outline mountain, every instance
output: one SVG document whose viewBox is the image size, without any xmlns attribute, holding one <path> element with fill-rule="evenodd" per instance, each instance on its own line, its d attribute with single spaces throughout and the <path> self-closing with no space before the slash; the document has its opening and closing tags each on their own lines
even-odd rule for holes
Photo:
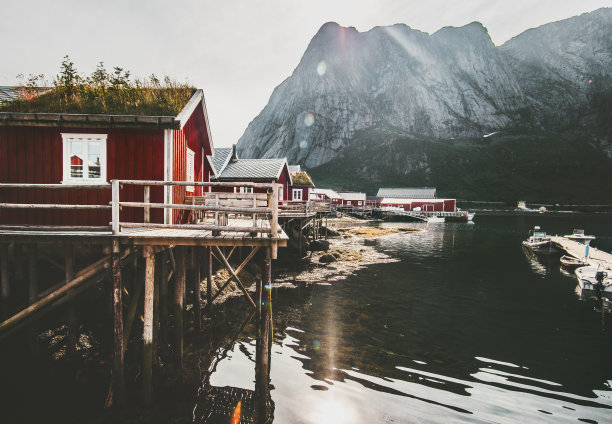
<svg viewBox="0 0 612 424">
<path fill-rule="evenodd" d="M 250 124 L 238 142 L 240 157 L 285 157 L 308 168 L 313 176 L 330 185 L 372 190 L 381 185 L 437 185 L 441 193 L 457 196 L 495 198 L 517 196 L 528 199 L 531 194 L 548 196 L 560 179 L 548 173 L 550 166 L 563 168 L 562 174 L 571 180 L 585 172 L 607 176 L 612 169 L 612 30 L 612 9 L 607 8 L 530 30 L 497 47 L 493 44 L 485 28 L 477 22 L 459 28 L 446 27 L 430 35 L 400 24 L 387 27 L 376 27 L 365 33 L 333 23 L 324 24 L 311 41 L 295 71 L 274 90 L 268 104 Z M 512 171 L 534 163 L 534 153 L 540 154 L 538 170 L 517 176 L 531 175 L 520 194 L 512 184 Z M 483 184 L 477 181 L 484 175 L 499 185 Z M 555 164 L 545 161 L 555 149 L 567 155 L 554 154 Z M 583 194 L 577 186 L 569 195 Z"/>
</svg>

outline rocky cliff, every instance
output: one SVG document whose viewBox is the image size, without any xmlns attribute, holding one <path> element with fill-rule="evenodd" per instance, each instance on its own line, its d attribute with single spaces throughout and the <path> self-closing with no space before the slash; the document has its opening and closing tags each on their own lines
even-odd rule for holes
<svg viewBox="0 0 612 424">
<path fill-rule="evenodd" d="M 612 68 L 612 8 L 600 10 L 530 30 L 497 47 L 493 44 L 485 28 L 477 22 L 459 28 L 446 27 L 430 35 L 400 24 L 387 27 L 376 27 L 364 33 L 332 23 L 324 24 L 313 38 L 293 74 L 275 89 L 268 104 L 250 124 L 238 143 L 240 156 L 263 158 L 282 157 L 311 169 L 334 160 L 360 156 L 354 152 L 369 144 L 382 147 L 399 142 L 423 141 L 432 142 L 477 139 L 492 133 L 546 131 L 592 133 L 594 146 L 610 156 Z M 400 175 L 434 167 L 424 149 L 401 159 Z M 367 162 L 372 158 L 362 157 L 353 165 L 355 176 L 376 180 L 375 164 Z M 469 149 L 464 152 L 460 149 L 455 154 L 465 154 L 469 162 Z"/>
</svg>

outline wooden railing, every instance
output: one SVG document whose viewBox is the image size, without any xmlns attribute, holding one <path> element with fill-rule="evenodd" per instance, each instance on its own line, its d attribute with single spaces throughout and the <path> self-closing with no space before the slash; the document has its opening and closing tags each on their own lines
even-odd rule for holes
<svg viewBox="0 0 612 424">
<path fill-rule="evenodd" d="M 330 203 L 321 201 L 310 201 L 289 201 L 279 202 L 279 206 L 280 216 L 287 215 L 305 215 L 317 213 L 330 213 Z"/>
<path fill-rule="evenodd" d="M 253 235 L 260 233 L 266 233 L 271 237 L 276 238 L 281 230 L 278 224 L 278 193 L 277 184 L 267 183 L 234 183 L 212 182 L 189 182 L 130 180 L 112 180 L 112 229 L 114 234 L 119 234 L 122 228 L 147 228 L 190 229 L 206 231 L 212 231 L 214 235 L 219 235 L 221 231 L 234 232 L 247 232 Z M 204 187 L 232 189 L 236 187 L 247 187 L 253 191 L 264 189 L 266 193 L 245 193 L 207 192 L 202 196 L 185 196 L 186 203 L 179 204 L 171 203 L 151 203 L 149 194 L 151 186 L 175 187 L 179 186 Z M 175 224 L 171 223 L 150 223 L 150 208 L 193 211 L 200 219 L 186 223 Z M 143 202 L 133 202 L 121 201 L 120 197 L 121 189 L 125 185 L 135 185 L 144 187 L 144 197 Z M 144 222 L 121 222 L 119 212 L 121 207 L 144 208 Z M 239 219 L 247 216 L 251 218 L 251 226 L 230 225 L 230 218 Z M 212 218 L 211 224 L 206 221 L 208 217 Z M 204 220 L 201 225 L 197 220 Z"/>
<path fill-rule="evenodd" d="M 34 203 L 0 203 L 0 212 L 4 209 L 37 210 L 84 210 L 95 211 L 110 210 L 112 205 L 106 204 L 56 204 Z M 0 189 L 33 190 L 31 189 L 48 190 L 111 190 L 111 184 L 94 185 L 88 184 L 79 185 L 57 184 L 2 183 L 0 183 Z M 109 230 L 112 226 L 72 225 L 37 225 L 33 224 L 21 225 L 2 225 L 2 219 L 0 214 L 0 227 L 5 229 L 18 230 L 45 230 L 49 229 L 71 231 L 92 231 Z"/>
<path fill-rule="evenodd" d="M 147 228 L 192 229 L 206 231 L 212 231 L 214 235 L 219 235 L 221 231 L 234 232 L 247 232 L 253 235 L 264 233 L 273 238 L 278 237 L 282 230 L 278 224 L 278 185 L 269 183 L 176 182 L 172 181 L 137 180 L 112 180 L 111 184 L 103 185 L 35 184 L 12 184 L 0 183 L 0 189 L 80 190 L 111 190 L 111 202 L 107 204 L 55 204 L 33 203 L 0 203 L 0 209 L 46 209 L 83 210 L 111 210 L 111 226 L 60 226 L 24 225 L 3 225 L 0 217 L 0 228 L 23 229 L 102 230 L 112 230 L 113 234 L 118 235 L 126 228 Z M 186 203 L 151 203 L 151 188 L 156 186 L 171 187 L 183 186 L 208 187 L 215 189 L 232 189 L 236 187 L 246 187 L 254 191 L 265 191 L 258 193 L 205 192 L 203 196 L 185 196 Z M 170 213 L 170 223 L 151 223 L 151 209 L 178 210 L 191 211 L 193 218 L 187 223 L 174 224 Z M 123 201 L 121 195 L 123 186 L 143 186 L 143 202 Z M 120 208 L 140 208 L 144 209 L 143 222 L 122 222 L 120 218 Z M 250 226 L 231 225 L 230 219 L 245 219 L 246 216 L 251 222 Z"/>
</svg>

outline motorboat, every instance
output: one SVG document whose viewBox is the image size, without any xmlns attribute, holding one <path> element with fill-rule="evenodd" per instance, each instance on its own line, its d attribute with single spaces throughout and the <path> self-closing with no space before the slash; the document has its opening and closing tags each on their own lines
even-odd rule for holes
<svg viewBox="0 0 612 424">
<path fill-rule="evenodd" d="M 612 272 L 601 269 L 601 267 L 590 266 L 578 267 L 574 272 L 578 280 L 579 285 L 582 290 L 601 290 L 601 292 L 607 292 L 612 293 Z"/>
<path fill-rule="evenodd" d="M 475 213 L 474 212 L 470 213 L 468 211 L 467 215 L 468 221 L 472 221 L 475 215 Z"/>
<path fill-rule="evenodd" d="M 547 236 L 546 232 L 541 231 L 540 226 L 535 226 L 533 230 L 530 230 L 528 239 L 522 242 L 523 246 L 537 253 L 543 253 L 547 251 L 551 251 L 552 249 L 551 239 Z"/>
<path fill-rule="evenodd" d="M 572 234 L 570 235 L 565 235 L 564 237 L 581 243 L 586 244 L 595 239 L 597 237 L 590 235 L 585 235 L 583 229 L 574 229 Z"/>
<path fill-rule="evenodd" d="M 583 259 L 578 258 L 568 255 L 564 255 L 560 258 L 560 262 L 562 266 L 568 269 L 574 269 L 579 267 L 583 267 L 589 265 L 588 262 Z"/>
</svg>

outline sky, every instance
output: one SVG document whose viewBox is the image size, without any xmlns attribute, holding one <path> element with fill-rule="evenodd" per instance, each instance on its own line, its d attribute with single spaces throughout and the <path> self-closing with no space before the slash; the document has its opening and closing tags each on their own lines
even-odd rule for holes
<svg viewBox="0 0 612 424">
<path fill-rule="evenodd" d="M 100 61 L 109 69 L 119 65 L 141 79 L 151 74 L 168 75 L 180 81 L 186 81 L 204 90 L 214 147 L 227 147 L 237 142 L 251 120 L 255 118 L 267 103 L 274 88 L 291 75 L 312 38 L 323 24 L 330 21 L 365 32 L 374 27 L 401 23 L 431 34 L 444 26 L 462 26 L 477 20 L 487 28 L 493 42 L 498 45 L 528 29 L 611 5 L 609 0 L 308 0 L 193 0 L 189 1 L 73 0 L 2 0 L 3 19 L 0 28 L 0 85 L 17 85 L 17 75 L 44 74 L 49 81 L 57 74 L 63 57 L 69 55 L 80 73 L 89 75 Z"/>
</svg>

